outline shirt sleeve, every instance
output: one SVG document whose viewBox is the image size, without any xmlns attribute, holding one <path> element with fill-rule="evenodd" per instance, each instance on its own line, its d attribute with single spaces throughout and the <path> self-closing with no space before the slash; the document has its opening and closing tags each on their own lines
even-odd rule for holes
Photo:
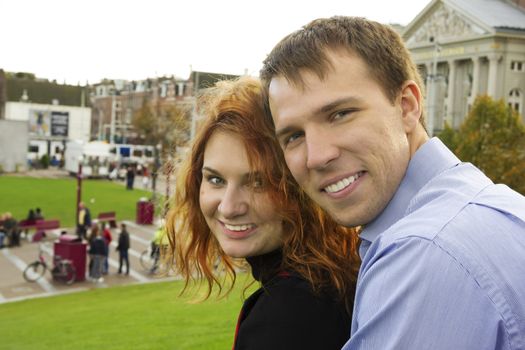
<svg viewBox="0 0 525 350">
<path fill-rule="evenodd" d="M 295 278 L 287 278 L 284 282 L 263 292 L 248 316 L 241 324 L 237 341 L 237 349 L 262 350 L 298 349 L 307 350 L 339 350 L 350 336 L 350 318 L 347 314 L 342 304 L 335 302 L 333 298 L 324 296 L 316 297 L 308 288 L 306 282 L 302 285 L 297 285 Z"/>
<path fill-rule="evenodd" d="M 478 350 L 511 349 L 502 335 L 505 331 L 500 315 L 491 300 L 467 269 L 435 242 L 424 239 L 409 237 L 394 242 L 374 254 L 374 261 L 365 261 L 361 271 L 357 289 L 351 338 L 342 350 L 389 349 L 419 350 L 424 349 L 440 350 L 459 349 L 474 349 Z"/>
</svg>

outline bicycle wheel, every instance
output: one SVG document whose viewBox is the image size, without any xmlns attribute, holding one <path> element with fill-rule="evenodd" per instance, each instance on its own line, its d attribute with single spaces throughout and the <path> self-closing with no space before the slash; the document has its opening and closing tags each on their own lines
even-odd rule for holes
<svg viewBox="0 0 525 350">
<path fill-rule="evenodd" d="M 154 256 L 153 258 L 151 252 L 148 248 L 147 250 L 143 251 L 140 257 L 140 263 L 143 268 L 147 271 L 151 271 L 155 263 L 155 261 Z"/>
<path fill-rule="evenodd" d="M 70 285 L 75 281 L 76 277 L 76 271 L 74 267 L 71 263 L 67 261 L 63 261 L 58 264 L 52 271 L 54 279 L 60 282 L 65 284 Z"/>
<path fill-rule="evenodd" d="M 45 264 L 39 261 L 34 261 L 36 262 L 31 263 L 27 266 L 23 272 L 23 276 L 26 281 L 30 282 L 34 282 L 36 281 L 44 275 L 47 268 Z"/>
</svg>

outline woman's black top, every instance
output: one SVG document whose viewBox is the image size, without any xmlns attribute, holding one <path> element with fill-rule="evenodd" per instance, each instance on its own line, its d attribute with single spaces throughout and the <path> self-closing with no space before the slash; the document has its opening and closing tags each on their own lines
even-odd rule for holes
<svg viewBox="0 0 525 350">
<path fill-rule="evenodd" d="M 346 312 L 344 304 L 326 292 L 316 295 L 308 282 L 292 272 L 284 271 L 280 269 L 282 258 L 280 250 L 264 255 L 247 259 L 251 267 L 254 278 L 263 285 L 245 301 L 239 316 L 233 350 L 291 350 L 295 349 L 308 350 L 340 350 L 350 337 L 351 316 Z"/>
</svg>

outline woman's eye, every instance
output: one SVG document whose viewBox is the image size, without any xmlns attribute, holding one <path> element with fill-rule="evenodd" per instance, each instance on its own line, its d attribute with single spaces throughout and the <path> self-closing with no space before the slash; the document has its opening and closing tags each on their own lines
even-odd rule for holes
<svg viewBox="0 0 525 350">
<path fill-rule="evenodd" d="M 206 176 L 206 181 L 211 184 L 215 186 L 218 186 L 223 184 L 224 182 L 224 180 L 219 177 L 211 175 L 210 176 Z"/>
<path fill-rule="evenodd" d="M 255 179 L 252 184 L 252 187 L 258 189 L 262 188 L 263 186 L 263 181 L 260 179 Z"/>
</svg>

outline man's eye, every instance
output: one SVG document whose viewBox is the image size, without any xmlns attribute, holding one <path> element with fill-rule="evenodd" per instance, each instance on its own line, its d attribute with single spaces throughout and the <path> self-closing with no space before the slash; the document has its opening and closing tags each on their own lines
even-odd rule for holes
<svg viewBox="0 0 525 350">
<path fill-rule="evenodd" d="M 295 132 L 287 136 L 284 140 L 284 144 L 285 146 L 291 143 L 292 143 L 302 136 L 302 132 Z"/>
<path fill-rule="evenodd" d="M 347 109 L 345 110 L 339 111 L 335 113 L 331 116 L 331 119 L 334 121 L 342 119 L 348 116 L 354 112 L 355 112 L 355 109 Z"/>
</svg>

